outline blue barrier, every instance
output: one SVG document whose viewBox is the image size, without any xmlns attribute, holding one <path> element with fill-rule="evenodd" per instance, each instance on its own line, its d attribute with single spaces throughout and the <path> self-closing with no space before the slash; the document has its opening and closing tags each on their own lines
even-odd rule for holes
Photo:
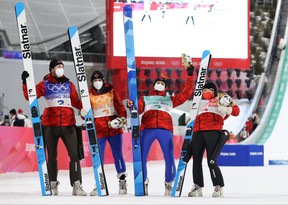
<svg viewBox="0 0 288 205">
<path fill-rule="evenodd" d="M 238 145 L 232 144 L 234 145 L 228 145 L 228 144 L 223 147 L 219 156 L 217 159 L 217 162 L 219 166 L 264 166 L 264 146 L 262 145 Z"/>
<path fill-rule="evenodd" d="M 22 55 L 21 51 L 11 51 L 5 50 L 2 52 L 2 56 L 5 58 L 18 59 L 22 59 Z"/>
<path fill-rule="evenodd" d="M 269 160 L 268 163 L 270 165 L 288 165 L 288 160 Z"/>
</svg>

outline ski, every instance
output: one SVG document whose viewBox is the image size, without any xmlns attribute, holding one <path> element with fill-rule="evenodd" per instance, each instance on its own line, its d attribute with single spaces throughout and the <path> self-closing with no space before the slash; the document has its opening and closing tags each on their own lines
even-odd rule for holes
<svg viewBox="0 0 288 205">
<path fill-rule="evenodd" d="M 131 119 L 132 141 L 133 164 L 134 174 L 134 180 L 135 196 L 144 196 L 145 194 L 143 174 L 142 157 L 141 153 L 140 134 L 140 127 L 138 109 L 137 83 L 136 76 L 136 64 L 134 46 L 133 22 L 132 15 L 132 7 L 129 5 L 125 5 L 123 9 L 124 33 L 125 38 L 126 54 L 127 65 L 128 81 L 129 99 L 133 101 L 133 105 L 130 109 L 130 115 L 131 113 L 130 121 Z"/>
<path fill-rule="evenodd" d="M 43 135 L 42 130 L 42 124 L 41 124 L 39 108 L 38 101 L 36 93 L 36 89 L 33 69 L 31 48 L 28 34 L 28 30 L 26 17 L 24 3 L 20 2 L 15 5 L 15 11 L 20 40 L 20 41 L 24 70 L 29 73 L 29 77 L 27 79 L 27 89 L 32 122 L 33 126 L 35 147 L 36 156 L 38 163 L 38 170 L 40 179 L 40 183 L 42 196 L 52 195 L 51 194 L 49 179 L 46 158 Z"/>
<path fill-rule="evenodd" d="M 80 92 L 81 99 L 82 103 L 84 109 L 88 111 L 85 117 L 84 117 L 87 134 L 89 139 L 90 151 L 92 159 L 92 163 L 96 185 L 96 188 L 98 196 L 105 196 L 109 195 L 102 161 L 98 145 L 95 125 L 94 124 L 94 117 L 91 106 L 90 102 L 88 85 L 87 84 L 87 79 L 82 51 L 78 30 L 77 26 L 72 26 L 68 28 L 68 34 L 71 46 L 73 57 L 77 80 Z"/>
<path fill-rule="evenodd" d="M 194 92 L 194 94 L 192 104 L 190 111 L 190 116 L 189 114 L 190 120 L 186 126 L 186 130 L 184 135 L 184 139 L 180 156 L 177 169 L 173 187 L 172 192 L 172 196 L 174 197 L 178 196 L 179 198 L 181 195 L 182 190 L 187 166 L 188 165 L 183 162 L 183 157 L 184 157 L 188 149 L 193 133 L 194 121 L 198 113 L 199 105 L 202 97 L 203 91 L 203 87 L 205 84 L 206 79 L 207 71 L 208 70 L 211 57 L 210 51 L 206 50 L 205 50 L 202 55 L 201 64 L 200 62 L 200 67 Z"/>
</svg>

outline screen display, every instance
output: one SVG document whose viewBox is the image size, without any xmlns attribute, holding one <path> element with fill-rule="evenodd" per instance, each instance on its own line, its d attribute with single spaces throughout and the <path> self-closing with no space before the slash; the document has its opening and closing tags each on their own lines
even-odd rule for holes
<svg viewBox="0 0 288 205">
<path fill-rule="evenodd" d="M 136 67 L 167 68 L 177 68 L 181 67 L 181 54 L 184 53 L 192 57 L 193 64 L 197 66 L 200 62 L 203 50 L 210 50 L 212 57 L 210 65 L 211 68 L 239 68 L 243 70 L 250 68 L 250 51 L 249 4 L 249 0 L 177 0 L 170 1 L 160 0 L 156 1 L 148 0 L 125 2 L 107 0 L 107 64 L 108 68 L 126 68 L 126 60 L 123 18 L 123 6 L 129 2 L 133 8 L 134 45 L 136 60 Z"/>
</svg>

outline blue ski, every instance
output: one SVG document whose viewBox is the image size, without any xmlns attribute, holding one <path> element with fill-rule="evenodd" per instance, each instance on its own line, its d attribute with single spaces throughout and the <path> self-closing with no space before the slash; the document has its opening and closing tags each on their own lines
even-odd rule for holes
<svg viewBox="0 0 288 205">
<path fill-rule="evenodd" d="M 83 108 L 88 111 L 85 117 L 85 121 L 86 129 L 88 135 L 90 147 L 90 151 L 91 155 L 94 174 L 98 196 L 105 196 L 109 195 L 103 165 L 100 154 L 97 140 L 96 129 L 94 123 L 94 117 L 91 106 L 90 102 L 88 85 L 87 84 L 87 79 L 82 51 L 81 45 L 79 37 L 78 28 L 74 26 L 68 27 L 68 34 L 70 41 L 73 56 L 76 75 L 77 80 L 80 92 Z"/>
<path fill-rule="evenodd" d="M 15 5 L 15 11 L 20 40 L 24 70 L 28 72 L 29 76 L 27 79 L 27 89 L 32 120 L 33 126 L 35 147 L 36 149 L 36 155 L 38 163 L 38 168 L 40 180 L 41 190 L 42 196 L 51 195 L 51 193 L 48 173 L 44 143 L 42 131 L 42 127 L 39 113 L 39 109 L 38 100 L 36 94 L 36 89 L 33 69 L 32 60 L 32 56 L 29 38 L 28 33 L 27 23 L 24 4 L 20 2 Z"/>
<path fill-rule="evenodd" d="M 132 7 L 129 5 L 125 5 L 123 9 L 124 30 L 126 50 L 127 69 L 128 77 L 128 81 L 129 99 L 132 100 L 134 105 L 130 109 L 131 118 L 132 141 L 133 162 L 134 174 L 134 178 L 135 196 L 144 196 L 145 194 L 144 188 L 143 171 L 140 138 L 140 127 L 138 109 L 137 83 L 136 76 L 136 64 L 134 46 L 133 22 L 132 17 Z"/>
<path fill-rule="evenodd" d="M 188 165 L 183 162 L 183 158 L 185 155 L 188 149 L 188 147 L 192 138 L 193 133 L 194 121 L 197 115 L 199 107 L 203 92 L 203 87 L 205 83 L 206 79 L 207 71 L 208 70 L 211 57 L 210 51 L 206 50 L 205 50 L 202 55 L 201 63 L 194 92 L 194 95 L 191 108 L 189 118 L 190 116 L 190 121 L 188 122 L 186 126 L 186 130 L 184 136 L 184 140 L 179 160 L 175 178 L 173 187 L 172 192 L 172 196 L 176 196 L 180 197 L 181 195 L 182 190 L 186 171 L 187 166 Z"/>
</svg>

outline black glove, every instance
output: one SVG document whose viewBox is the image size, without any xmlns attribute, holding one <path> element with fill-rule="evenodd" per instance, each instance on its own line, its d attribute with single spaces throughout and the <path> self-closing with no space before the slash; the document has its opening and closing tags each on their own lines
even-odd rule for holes
<svg viewBox="0 0 288 205">
<path fill-rule="evenodd" d="M 194 68 L 194 67 L 195 66 L 191 65 L 186 69 L 187 71 L 187 75 L 189 76 L 193 76 Z"/>
<path fill-rule="evenodd" d="M 21 75 L 22 83 L 25 84 L 26 84 L 26 80 L 29 76 L 29 73 L 27 71 L 23 71 Z"/>
</svg>

